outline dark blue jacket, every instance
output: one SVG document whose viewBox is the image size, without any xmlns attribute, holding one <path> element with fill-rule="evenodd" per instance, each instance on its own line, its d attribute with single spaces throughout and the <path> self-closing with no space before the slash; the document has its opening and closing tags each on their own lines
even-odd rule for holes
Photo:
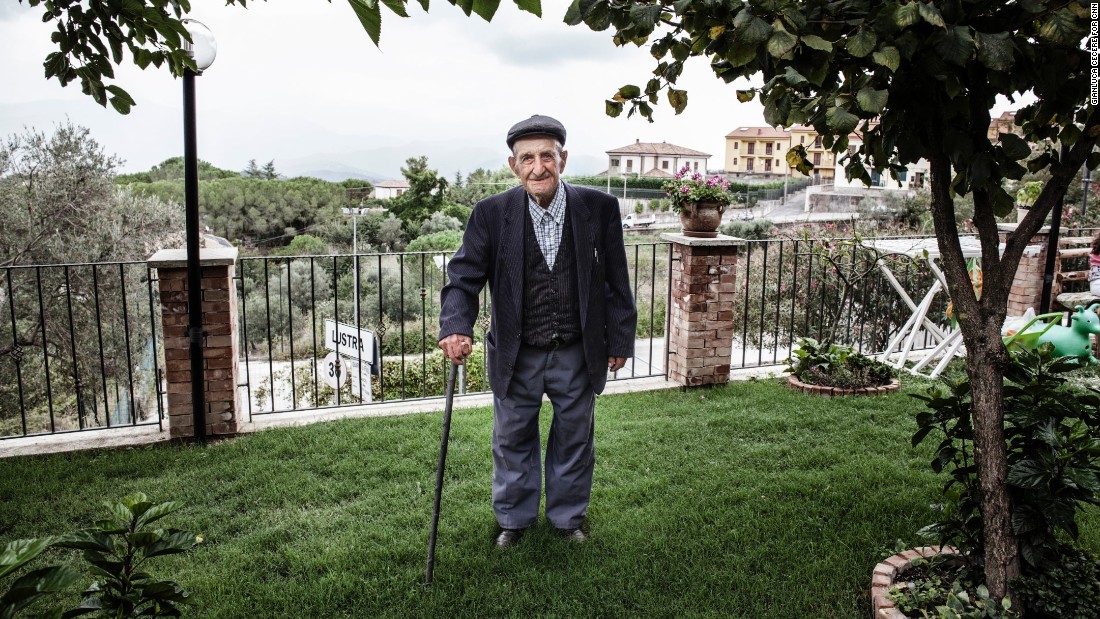
<svg viewBox="0 0 1100 619">
<path fill-rule="evenodd" d="M 521 186 L 481 200 L 473 209 L 461 246 L 448 265 L 449 282 L 441 291 L 440 339 L 456 333 L 473 337 L 473 325 L 478 316 L 480 292 L 487 282 L 491 295 L 491 326 L 486 338 L 487 359 L 491 389 L 498 395 L 506 394 L 521 343 L 524 279 L 524 211 L 527 207 L 527 194 Z M 630 287 L 618 200 L 599 190 L 565 184 L 568 220 L 573 230 L 582 339 L 592 387 L 596 393 L 601 393 L 606 385 L 608 356 L 633 357 L 637 313 Z"/>
</svg>

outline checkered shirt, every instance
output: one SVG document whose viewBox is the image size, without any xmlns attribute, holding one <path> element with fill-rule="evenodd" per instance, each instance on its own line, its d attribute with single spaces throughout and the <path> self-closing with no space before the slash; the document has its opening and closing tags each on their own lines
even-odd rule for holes
<svg viewBox="0 0 1100 619">
<path fill-rule="evenodd" d="M 563 227 L 565 220 L 566 198 L 563 180 L 559 182 L 558 189 L 548 208 L 544 209 L 528 194 L 528 206 L 536 238 L 545 258 L 548 268 L 552 270 L 560 247 Z"/>
</svg>

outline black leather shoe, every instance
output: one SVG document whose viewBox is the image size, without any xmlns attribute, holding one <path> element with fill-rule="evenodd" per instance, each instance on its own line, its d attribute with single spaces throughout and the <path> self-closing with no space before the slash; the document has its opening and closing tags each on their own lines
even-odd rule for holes
<svg viewBox="0 0 1100 619">
<path fill-rule="evenodd" d="M 572 528 L 568 529 L 557 529 L 557 532 L 560 537 L 568 541 L 575 543 L 582 543 L 588 540 L 588 536 L 579 528 Z"/>
<path fill-rule="evenodd" d="M 506 548 L 516 545 L 520 540 L 524 532 L 524 529 L 507 529 L 501 528 L 494 539 L 494 545 L 499 548 Z"/>
</svg>

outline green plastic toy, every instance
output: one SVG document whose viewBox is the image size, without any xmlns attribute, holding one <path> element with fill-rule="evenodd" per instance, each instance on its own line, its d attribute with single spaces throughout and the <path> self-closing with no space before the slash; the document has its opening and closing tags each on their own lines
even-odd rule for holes
<svg viewBox="0 0 1100 619">
<path fill-rule="evenodd" d="M 1073 356 L 1092 365 L 1100 364 L 1100 361 L 1092 353 L 1089 334 L 1100 334 L 1100 318 L 1095 311 L 1100 304 L 1094 304 L 1089 307 L 1077 306 L 1070 315 L 1070 326 L 1066 327 L 1058 324 L 1062 316 L 1060 312 L 1039 315 L 1030 321 L 1015 334 L 1005 339 L 1005 345 L 1010 349 L 1014 346 L 1025 348 L 1034 348 L 1043 343 L 1053 344 L 1055 356 Z M 1040 321 L 1045 322 L 1041 328 L 1031 328 Z"/>
</svg>

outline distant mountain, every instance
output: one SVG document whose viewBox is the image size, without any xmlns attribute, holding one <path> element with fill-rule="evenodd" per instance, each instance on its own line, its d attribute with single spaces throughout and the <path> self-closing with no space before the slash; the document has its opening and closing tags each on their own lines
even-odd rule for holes
<svg viewBox="0 0 1100 619">
<path fill-rule="evenodd" d="M 431 141 L 415 141 L 343 152 L 327 152 L 276 161 L 279 172 L 287 176 L 311 176 L 336 181 L 352 178 L 361 178 L 374 182 L 401 178 L 401 168 L 410 157 L 427 156 L 429 167 L 438 171 L 448 180 L 452 180 L 458 171 L 465 175 L 478 168 L 496 170 L 507 164 L 507 150 L 498 145 L 499 137 L 459 139 Z M 566 170 L 570 174 L 594 174 L 607 168 L 604 158 L 589 156 L 576 156 L 569 159 Z"/>
<path fill-rule="evenodd" d="M 283 177 L 310 176 L 333 181 L 358 178 L 373 182 L 401 178 L 401 169 L 409 157 L 427 156 L 429 166 L 451 181 L 457 171 L 465 176 L 477 168 L 496 170 L 506 165 L 508 153 L 500 134 L 490 134 L 410 140 L 390 135 L 365 135 L 328 130 L 298 116 L 261 117 L 243 112 L 230 112 L 204 116 L 199 133 L 199 157 L 219 167 L 239 171 L 253 158 L 260 164 L 273 160 L 278 173 Z M 92 135 L 108 153 L 120 155 L 126 161 L 119 172 L 141 172 L 169 158 L 182 155 L 182 132 L 178 109 L 143 101 L 126 117 L 83 100 L 78 103 L 59 100 L 0 104 L 0 137 L 34 128 L 48 133 L 58 123 L 68 118 L 75 124 L 92 128 Z M 578 151 L 572 153 L 565 171 L 569 174 L 593 174 L 606 169 L 606 157 L 583 155 Z"/>
</svg>

